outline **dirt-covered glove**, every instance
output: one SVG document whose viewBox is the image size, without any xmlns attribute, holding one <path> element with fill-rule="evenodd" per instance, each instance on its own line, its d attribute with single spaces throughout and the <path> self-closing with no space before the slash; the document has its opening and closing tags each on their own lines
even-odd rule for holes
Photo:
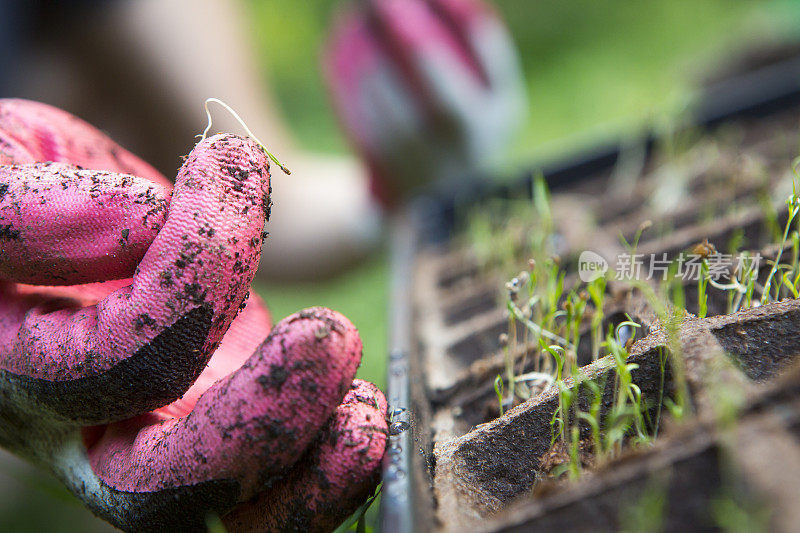
<svg viewBox="0 0 800 533">
<path fill-rule="evenodd" d="M 325 308 L 308 309 L 284 319 L 271 329 L 268 310 L 256 295 L 247 296 L 258 262 L 270 205 L 269 161 L 255 142 L 232 135 L 218 135 L 198 142 L 179 170 L 174 187 L 159 173 L 81 120 L 49 106 L 20 100 L 0 100 L 0 445 L 50 471 L 98 515 L 124 530 L 134 531 L 203 529 L 208 515 L 219 515 L 231 530 L 325 530 L 333 528 L 373 490 L 386 439 L 386 399 L 373 385 L 353 378 L 361 356 L 361 340 L 348 319 Z"/>
</svg>

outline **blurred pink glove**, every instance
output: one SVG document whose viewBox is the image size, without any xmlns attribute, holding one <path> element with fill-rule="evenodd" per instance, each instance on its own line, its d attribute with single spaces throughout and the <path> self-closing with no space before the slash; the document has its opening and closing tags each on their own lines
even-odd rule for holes
<svg viewBox="0 0 800 533">
<path fill-rule="evenodd" d="M 334 106 L 349 137 L 371 169 L 374 193 L 386 203 L 391 203 L 409 191 L 433 180 L 457 182 L 480 174 L 503 154 L 512 134 L 525 115 L 525 96 L 522 78 L 513 44 L 505 28 L 494 12 L 480 0 L 365 0 L 341 16 L 326 48 L 324 67 Z"/>
<path fill-rule="evenodd" d="M 259 257 L 270 205 L 269 162 L 261 148 L 250 140 L 221 134 L 197 143 L 178 173 L 174 187 L 155 170 L 82 121 L 50 106 L 19 100 L 0 100 L 0 445 L 49 470 L 98 515 L 126 531 L 202 530 L 208 513 L 220 516 L 231 531 L 295 530 L 330 531 L 373 491 L 386 439 L 386 400 L 373 385 L 353 378 L 361 356 L 361 342 L 354 326 L 343 316 L 323 308 L 308 309 L 284 319 L 270 330 L 269 311 L 255 294 L 246 299 Z"/>
</svg>

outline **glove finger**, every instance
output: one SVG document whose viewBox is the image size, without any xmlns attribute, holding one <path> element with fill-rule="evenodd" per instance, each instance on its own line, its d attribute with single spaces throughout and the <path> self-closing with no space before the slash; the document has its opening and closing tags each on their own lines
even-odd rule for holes
<svg viewBox="0 0 800 533">
<path fill-rule="evenodd" d="M 181 398 L 170 404 L 154 411 L 160 415 L 170 418 L 185 416 L 192 410 L 200 397 L 219 380 L 228 376 L 240 368 L 260 346 L 271 330 L 271 316 L 265 304 L 257 294 L 251 294 L 247 300 L 245 308 L 234 320 L 224 336 L 219 348 L 215 351 L 204 370 L 186 393 Z"/>
<path fill-rule="evenodd" d="M 100 440 L 90 446 L 88 453 L 94 474 L 111 490 L 128 495 L 131 500 L 152 502 L 161 496 L 169 500 L 177 489 L 190 493 L 227 488 L 225 507 L 170 509 L 169 515 L 159 515 L 160 505 L 140 509 L 141 516 L 124 518 L 137 529 L 169 529 L 181 523 L 183 528 L 201 522 L 208 511 L 223 515 L 237 502 L 247 500 L 271 484 L 299 459 L 349 389 L 361 357 L 361 342 L 356 329 L 346 318 L 328 309 L 314 308 L 293 315 L 278 323 L 269 336 L 241 368 L 216 384 L 203 395 L 188 416 L 153 423 L 156 415 L 110 425 Z M 194 493 L 193 501 L 204 500 Z"/>
<path fill-rule="evenodd" d="M 184 416 L 189 413 L 199 397 L 215 383 L 239 368 L 269 334 L 272 324 L 271 314 L 265 303 L 258 294 L 251 292 L 246 298 L 246 304 L 243 309 L 232 322 L 221 343 L 200 375 L 181 398 L 155 411 L 170 417 Z M 96 304 L 115 290 L 130 285 L 131 279 L 82 285 L 45 287 L 21 285 L 16 286 L 18 293 L 22 295 L 43 295 L 48 299 L 65 302 L 74 301 L 77 308 Z"/>
<path fill-rule="evenodd" d="M 164 224 L 168 210 L 169 190 L 143 178 L 103 171 L 83 170 L 71 165 L 59 163 L 34 163 L 23 165 L 0 166 L 0 278 L 19 283 L 49 285 L 71 285 L 130 277 Z"/>
<path fill-rule="evenodd" d="M 46 104 L 20 99 L 0 99 L 0 163 L 27 163 L 35 161 L 46 161 L 70 163 L 89 169 L 119 172 L 143 177 L 167 187 L 172 183 L 150 165 L 118 145 L 107 136 L 86 122 L 62 110 Z M 3 149 L 4 142 L 14 144 L 14 149 Z M 29 154 L 32 160 L 24 159 L 25 152 Z M 23 147 L 26 152 L 20 151 L 18 147 Z"/>
<path fill-rule="evenodd" d="M 21 405 L 35 405 L 55 417 L 87 425 L 124 419 L 168 404 L 188 389 L 200 373 L 241 306 L 255 272 L 260 255 L 263 226 L 269 210 L 269 165 L 267 157 L 255 142 L 230 135 L 211 137 L 196 146 L 179 172 L 167 219 L 139 266 L 131 286 L 115 291 L 95 306 L 54 310 L 55 303 L 32 294 L 22 297 L 13 284 L 0 284 L 0 387 L 6 387 Z"/>
<path fill-rule="evenodd" d="M 358 508 L 374 490 L 379 480 L 381 462 L 385 449 L 388 430 L 386 420 L 387 405 L 384 396 L 372 383 L 354 379 L 351 388 L 312 448 L 293 468 L 284 480 L 249 501 L 238 506 L 222 519 L 228 532 L 294 531 L 303 532 L 331 531 Z"/>
</svg>

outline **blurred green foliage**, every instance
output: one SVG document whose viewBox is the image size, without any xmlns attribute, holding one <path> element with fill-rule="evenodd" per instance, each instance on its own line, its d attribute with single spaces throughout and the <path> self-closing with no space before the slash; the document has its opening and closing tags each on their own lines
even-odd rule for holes
<svg viewBox="0 0 800 533">
<path fill-rule="evenodd" d="M 646 1 L 607 0 L 600 2 L 589 0 L 508 0 L 498 2 L 519 47 L 528 86 L 531 115 L 515 151 L 523 157 L 575 150 L 576 141 L 571 136 L 582 132 L 586 143 L 592 143 L 597 135 L 607 135 L 640 127 L 666 113 L 679 112 L 696 84 L 725 57 L 756 43 L 762 43 L 788 31 L 778 24 L 777 8 L 762 1 L 696 0 Z"/>
<path fill-rule="evenodd" d="M 270 85 L 275 92 L 285 117 L 294 133 L 307 148 L 316 150 L 341 151 L 345 146 L 330 109 L 321 74 L 319 57 L 337 1 L 329 0 L 249 0 L 254 43 L 258 47 Z"/>
<path fill-rule="evenodd" d="M 575 149 L 575 145 L 590 143 L 598 135 L 606 135 L 637 127 L 659 115 L 681 107 L 702 73 L 724 56 L 755 42 L 776 39 L 800 28 L 800 3 L 792 0 L 652 0 L 637 2 L 626 0 L 496 0 L 492 2 L 503 15 L 518 46 L 527 82 L 531 114 L 513 150 L 515 162 L 528 162 L 535 155 L 546 155 Z M 255 37 L 269 78 L 289 123 L 302 143 L 312 150 L 339 151 L 346 146 L 328 104 L 319 66 L 327 32 L 337 7 L 347 2 L 332 0 L 250 0 Z M 588 138 L 576 141 L 574 135 L 588 133 Z"/>
</svg>

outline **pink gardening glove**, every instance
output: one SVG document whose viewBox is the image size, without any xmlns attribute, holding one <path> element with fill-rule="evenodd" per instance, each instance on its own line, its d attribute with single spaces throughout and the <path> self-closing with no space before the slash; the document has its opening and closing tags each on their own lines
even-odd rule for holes
<svg viewBox="0 0 800 533">
<path fill-rule="evenodd" d="M 514 46 L 506 29 L 493 10 L 479 0 L 364 0 L 342 14 L 325 49 L 324 68 L 334 107 L 347 134 L 371 169 L 374 193 L 386 203 L 391 203 L 403 194 L 431 181 L 458 182 L 486 171 L 493 159 L 500 159 L 515 129 L 525 116 L 525 92 Z"/>
<path fill-rule="evenodd" d="M 361 340 L 348 319 L 328 309 L 313 308 L 288 317 L 271 329 L 267 308 L 256 295 L 247 296 L 258 263 L 269 206 L 269 159 L 255 142 L 232 135 L 218 135 L 199 142 L 179 170 L 174 187 L 155 170 L 82 121 L 50 106 L 19 100 L 0 100 L 0 445 L 49 470 L 98 515 L 124 530 L 202 530 L 208 514 L 220 515 L 230 530 L 330 530 L 354 510 L 375 486 L 386 439 L 386 402 L 377 387 L 353 378 L 361 356 Z"/>
</svg>

